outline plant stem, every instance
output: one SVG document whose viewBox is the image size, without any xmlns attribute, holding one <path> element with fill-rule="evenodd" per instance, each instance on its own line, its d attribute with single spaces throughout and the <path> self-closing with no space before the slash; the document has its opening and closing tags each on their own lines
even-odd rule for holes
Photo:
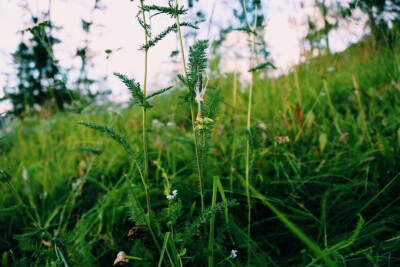
<svg viewBox="0 0 400 267">
<path fill-rule="evenodd" d="M 248 225 L 247 230 L 248 238 L 248 242 L 247 246 L 248 250 L 248 255 L 247 266 L 250 262 L 250 250 L 251 228 L 251 208 L 250 185 L 250 142 L 251 134 L 250 136 L 251 118 L 252 98 L 252 94 L 254 79 L 254 72 L 252 72 L 252 75 L 249 88 L 248 115 L 247 113 L 247 131 L 246 154 L 246 192 L 248 207 Z M 250 68 L 253 68 L 254 64 L 255 38 L 256 37 L 254 33 L 256 29 L 257 23 L 257 18 L 258 4 L 255 8 L 254 24 L 252 27 L 248 19 L 246 5 L 244 1 L 245 0 L 241 0 L 243 5 L 248 26 L 253 32 L 252 34 L 251 51 L 250 64 Z"/>
<path fill-rule="evenodd" d="M 192 127 L 194 139 L 195 147 L 196 158 L 198 171 L 200 188 L 201 206 L 202 211 L 204 211 L 204 202 L 203 181 L 203 175 L 200 162 L 199 150 L 198 148 L 197 133 L 195 129 L 195 113 L 194 102 L 192 98 L 190 101 L 190 107 L 192 122 Z M 186 65 L 185 60 L 183 45 L 181 32 L 180 28 L 179 15 L 175 13 L 178 34 L 179 38 L 182 57 L 182 62 L 185 74 L 186 79 L 188 78 Z M 177 9 L 178 7 L 178 0 L 175 0 L 175 5 Z"/>
<path fill-rule="evenodd" d="M 147 72 L 148 44 L 147 31 L 145 28 L 145 42 L 146 46 L 145 51 L 145 71 L 144 75 L 143 96 L 143 139 L 144 159 L 145 175 L 145 179 L 147 186 L 145 187 L 146 193 L 147 212 L 149 223 L 150 226 L 151 224 L 151 207 L 150 203 L 149 182 L 148 157 L 147 148 L 147 138 L 146 115 L 146 100 L 147 102 L 146 96 L 147 76 Z M 146 25 L 146 19 L 143 7 L 143 1 L 141 1 L 143 20 L 144 25 Z"/>
</svg>

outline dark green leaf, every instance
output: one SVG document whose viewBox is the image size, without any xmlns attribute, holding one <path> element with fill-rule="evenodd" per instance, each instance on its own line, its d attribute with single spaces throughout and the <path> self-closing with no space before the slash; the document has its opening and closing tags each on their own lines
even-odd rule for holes
<svg viewBox="0 0 400 267">
<path fill-rule="evenodd" d="M 249 68 L 249 72 L 255 72 L 259 70 L 264 69 L 268 67 L 270 67 L 274 69 L 276 69 L 276 67 L 270 62 L 265 62 L 267 63 L 263 63 L 258 65 L 257 66 L 250 69 Z"/>
</svg>

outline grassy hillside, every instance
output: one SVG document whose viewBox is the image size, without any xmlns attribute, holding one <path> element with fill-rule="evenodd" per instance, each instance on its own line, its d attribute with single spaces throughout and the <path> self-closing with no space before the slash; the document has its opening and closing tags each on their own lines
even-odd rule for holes
<svg viewBox="0 0 400 267">
<path fill-rule="evenodd" d="M 326 266 L 313 248 L 318 247 L 336 266 L 395 266 L 400 264 L 400 196 L 400 67 L 398 46 L 373 49 L 367 41 L 353 46 L 343 53 L 309 59 L 289 74 L 275 79 L 265 78 L 262 72 L 256 79 L 253 98 L 252 137 L 252 171 L 251 265 L 256 266 Z M 135 197 L 145 210 L 145 194 L 142 183 L 128 154 L 109 138 L 76 123 L 80 121 L 91 121 L 114 128 L 131 143 L 133 148 L 141 151 L 141 115 L 139 107 L 124 108 L 114 104 L 99 106 L 94 103 L 79 113 L 58 113 L 50 116 L 43 114 L 8 123 L 2 131 L 0 145 L 0 168 L 5 169 L 13 176 L 11 183 L 36 220 L 57 240 L 49 248 L 48 238 L 41 233 L 32 234 L 31 239 L 21 235 L 34 229 L 31 219 L 23 213 L 9 213 L 2 209 L 0 215 L 0 240 L 1 266 L 55 265 L 61 254 L 54 253 L 58 246 L 72 266 L 110 266 L 120 250 L 137 259 L 130 259 L 132 266 L 157 266 L 160 255 L 146 230 L 135 232 L 131 238 L 126 238 L 130 229 L 138 224 L 139 209 Z M 168 96 L 154 101 L 157 108 L 149 110 L 149 131 L 150 187 L 155 235 L 161 248 L 166 234 L 174 224 L 175 241 L 185 266 L 206 266 L 208 261 L 209 223 L 215 213 L 214 261 L 216 266 L 245 266 L 247 261 L 247 206 L 244 181 L 247 105 L 248 97 L 246 84 L 238 84 L 237 98 L 233 99 L 233 74 L 213 76 L 209 85 L 222 88 L 223 103 L 212 133 L 212 142 L 205 174 L 205 205 L 212 205 L 213 177 L 218 176 L 222 185 L 216 193 L 216 204 L 201 215 L 189 108 L 179 104 L 181 91 L 177 85 Z M 17 198 L 4 182 L 0 187 L 0 209 L 17 204 Z M 170 202 L 166 197 L 173 190 L 177 190 L 177 197 Z M 227 204 L 221 196 L 221 192 L 232 201 Z M 174 256 L 167 250 L 164 260 Z M 231 257 L 232 250 L 237 250 L 237 257 Z"/>
</svg>

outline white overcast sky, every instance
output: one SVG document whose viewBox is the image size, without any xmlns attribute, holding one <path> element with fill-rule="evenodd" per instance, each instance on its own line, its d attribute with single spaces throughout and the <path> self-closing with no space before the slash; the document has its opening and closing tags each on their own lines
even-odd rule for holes
<svg viewBox="0 0 400 267">
<path fill-rule="evenodd" d="M 98 79 L 108 75 L 108 81 L 94 86 L 94 91 L 97 87 L 113 90 L 112 99 L 117 100 L 124 100 L 129 98 L 122 84 L 111 73 L 116 72 L 124 73 L 142 82 L 144 73 L 143 65 L 144 55 L 138 49 L 144 41 L 143 31 L 135 19 L 138 1 L 120 0 L 102 0 L 101 2 L 105 9 L 91 12 L 95 0 L 52 0 L 51 19 L 54 26 L 63 27 L 54 33 L 62 42 L 54 47 L 55 58 L 59 60 L 62 67 L 79 69 L 81 64 L 79 59 L 75 56 L 77 48 L 83 46 L 85 35 L 81 28 L 81 19 L 89 21 L 93 19 L 94 23 L 89 39 L 90 45 L 94 58 L 94 67 L 89 71 L 90 78 Z M 287 71 L 289 67 L 298 62 L 300 57 L 300 41 L 305 34 L 307 29 L 304 23 L 307 15 L 313 15 L 317 10 L 313 5 L 314 0 L 304 0 L 305 8 L 300 8 L 300 0 L 262 0 L 263 6 L 262 13 L 267 17 L 264 38 L 279 73 Z M 21 39 L 20 31 L 33 25 L 31 21 L 31 15 L 42 17 L 41 12 L 47 10 L 50 0 L 0 0 L 0 97 L 4 96 L 2 89 L 6 83 L 6 77 L 3 73 L 12 73 L 15 69 L 11 53 L 15 51 Z M 169 56 L 172 50 L 179 49 L 175 33 L 170 35 L 149 51 L 149 82 L 150 90 L 156 90 L 168 82 L 170 70 L 182 67 L 171 65 Z M 218 36 L 218 26 L 225 26 L 231 23 L 238 23 L 228 8 L 234 6 L 239 7 L 239 1 L 229 0 L 199 0 L 201 6 L 197 6 L 194 0 L 195 6 L 191 11 L 187 19 L 193 21 L 192 15 L 200 8 L 209 20 L 214 6 L 213 23 L 210 32 L 210 40 Z M 330 44 L 333 51 L 340 51 L 346 48 L 349 43 L 357 41 L 363 35 L 363 21 L 350 21 L 339 30 L 330 34 Z M 231 34 L 223 45 L 230 48 L 222 57 L 222 70 L 232 72 L 235 60 L 235 49 L 243 50 L 247 49 L 246 36 L 237 32 Z M 175 22 L 172 19 L 157 15 L 152 21 L 153 34 L 156 34 Z M 198 38 L 207 38 L 209 21 L 201 25 Z M 105 50 L 123 48 L 112 54 L 110 58 L 106 58 Z M 239 70 L 247 70 L 246 60 L 237 64 Z M 166 0 L 146 1 L 160 4 L 167 3 Z M 0 111 L 7 109 L 6 104 L 0 102 Z M 23 9 L 20 4 L 27 4 L 29 11 Z M 187 1 L 180 0 L 180 4 L 187 6 Z M 69 74 L 73 77 L 77 75 L 76 71 Z M 24 38 L 29 39 L 29 32 Z M 345 4 L 349 0 L 341 0 Z"/>
</svg>

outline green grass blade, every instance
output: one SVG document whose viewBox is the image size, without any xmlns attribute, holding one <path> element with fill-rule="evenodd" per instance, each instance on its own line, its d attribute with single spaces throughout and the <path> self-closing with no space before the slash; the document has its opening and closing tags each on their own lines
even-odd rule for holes
<svg viewBox="0 0 400 267">
<path fill-rule="evenodd" d="M 213 261 L 214 261 L 213 257 L 214 251 L 214 240 L 215 220 L 215 214 L 213 214 L 210 220 L 210 224 L 209 241 L 209 265 L 207 266 L 212 267 L 213 265 Z M 219 177 L 215 176 L 213 178 L 213 186 L 212 203 L 212 207 L 215 207 L 216 205 L 217 190 Z"/>
<path fill-rule="evenodd" d="M 170 237 L 170 232 L 166 232 L 164 236 L 164 238 L 163 245 L 161 250 L 160 257 L 158 265 L 158 267 L 162 267 L 161 266 L 164 256 L 164 254 L 168 243 L 169 235 Z"/>
<path fill-rule="evenodd" d="M 327 264 L 327 266 L 334 267 L 338 266 L 330 259 L 328 255 L 321 250 L 318 245 L 314 243 L 311 239 L 307 237 L 300 228 L 299 228 L 292 222 L 278 209 L 264 196 L 260 193 L 252 186 L 249 187 L 255 197 L 261 200 L 262 203 L 269 208 L 272 212 L 276 214 L 278 218 L 292 233 L 296 235 L 298 239 L 304 243 L 313 253 Z M 239 178 L 242 179 L 244 178 Z"/>
</svg>

